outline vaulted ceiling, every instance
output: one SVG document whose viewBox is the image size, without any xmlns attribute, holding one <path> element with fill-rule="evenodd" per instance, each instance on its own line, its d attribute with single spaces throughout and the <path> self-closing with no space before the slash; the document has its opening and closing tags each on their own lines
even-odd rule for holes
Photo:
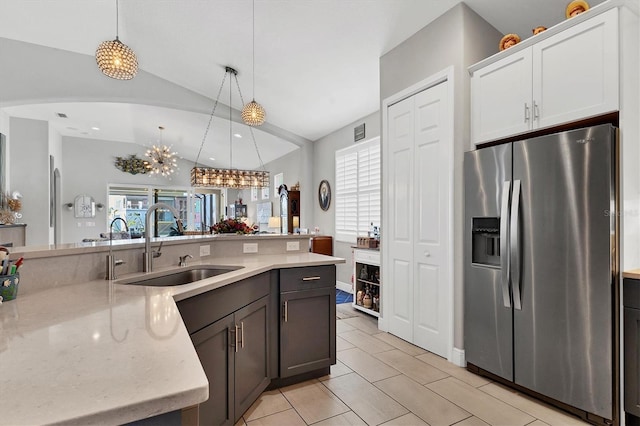
<svg viewBox="0 0 640 426">
<path fill-rule="evenodd" d="M 119 0 L 119 37 L 136 52 L 142 70 L 212 99 L 216 96 L 225 65 L 231 65 L 239 71 L 238 79 L 246 102 L 255 94 L 255 99 L 265 107 L 269 124 L 310 141 L 316 140 L 379 109 L 379 58 L 459 2 L 455 0 L 255 0 L 255 64 L 252 63 L 252 0 Z M 201 142 L 207 120 L 206 115 L 169 111 L 148 106 L 64 103 L 53 105 L 13 105 L 7 111 L 12 115 L 56 121 L 52 113 L 64 108 L 73 124 L 67 122 L 56 125 L 64 135 L 147 144 L 158 138 L 158 125 L 165 125 L 164 141 L 184 145 L 185 152 L 193 152 Z M 116 38 L 116 0 L 0 0 L 0 37 L 78 53 L 92 57 L 99 42 Z M 551 26 L 563 20 L 567 1 L 547 0 L 466 0 L 468 5 L 502 33 L 518 33 L 523 38 L 530 37 L 532 28 L 540 25 Z M 256 131 L 258 143 L 264 143 L 266 162 L 296 148 L 296 143 L 269 132 Z M 229 125 L 223 121 L 216 124 L 219 137 L 229 139 Z M 248 143 L 250 136 L 244 126 L 234 125 Z M 236 97 L 233 108 L 241 108 L 241 101 Z M 591 7 L 604 0 L 592 0 Z M 0 107 L 3 102 L 0 84 Z M 0 38 L 0 59 L 2 55 L 2 42 Z"/>
</svg>

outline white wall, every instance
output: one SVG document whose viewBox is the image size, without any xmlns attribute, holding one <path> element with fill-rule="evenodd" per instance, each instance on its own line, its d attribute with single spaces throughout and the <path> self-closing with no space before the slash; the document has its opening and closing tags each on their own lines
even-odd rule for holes
<svg viewBox="0 0 640 426">
<path fill-rule="evenodd" d="M 462 349 L 464 346 L 463 319 L 463 201 L 464 197 L 463 178 L 463 152 L 470 149 L 469 123 L 470 109 L 469 93 L 470 79 L 467 70 L 468 66 L 497 52 L 498 42 L 502 35 L 463 3 L 460 3 L 382 57 L 380 61 L 380 85 L 381 99 L 385 99 L 418 82 L 445 69 L 452 65 L 454 69 L 454 133 L 453 137 L 454 149 L 454 203 L 453 207 L 454 239 L 454 272 L 453 276 L 454 296 L 454 347 Z M 384 244 L 384 230 L 382 230 L 382 244 Z M 384 133 L 381 138 L 384 145 Z"/>
</svg>

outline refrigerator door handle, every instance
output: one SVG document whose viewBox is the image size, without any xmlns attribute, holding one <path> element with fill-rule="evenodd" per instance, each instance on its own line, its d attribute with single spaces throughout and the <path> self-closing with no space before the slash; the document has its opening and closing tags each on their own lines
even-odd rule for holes
<svg viewBox="0 0 640 426">
<path fill-rule="evenodd" d="M 521 251 L 519 225 L 521 184 L 520 180 L 514 180 L 514 183 L 512 199 L 512 209 L 510 219 L 510 274 L 513 292 L 513 300 L 514 308 L 518 310 L 522 309 L 520 282 L 520 255 Z"/>
<path fill-rule="evenodd" d="M 500 252 L 501 278 L 503 301 L 504 307 L 511 308 L 511 300 L 509 288 L 510 269 L 509 254 L 510 256 L 509 248 L 509 202 L 511 186 L 511 182 L 506 180 L 503 184 L 501 206 L 500 231 Z"/>
</svg>

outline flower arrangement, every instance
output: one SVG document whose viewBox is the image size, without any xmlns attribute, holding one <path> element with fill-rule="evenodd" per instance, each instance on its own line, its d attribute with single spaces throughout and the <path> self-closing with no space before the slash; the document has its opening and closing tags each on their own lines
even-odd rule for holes
<svg viewBox="0 0 640 426">
<path fill-rule="evenodd" d="M 223 220 L 213 225 L 211 229 L 213 233 L 218 234 L 225 233 L 248 234 L 253 233 L 253 228 L 247 225 L 242 221 L 231 218 L 229 219 Z"/>
</svg>

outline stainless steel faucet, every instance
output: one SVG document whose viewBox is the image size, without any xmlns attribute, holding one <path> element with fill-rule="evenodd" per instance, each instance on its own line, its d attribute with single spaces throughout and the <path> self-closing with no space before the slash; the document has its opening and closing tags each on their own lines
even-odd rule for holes
<svg viewBox="0 0 640 426">
<path fill-rule="evenodd" d="M 143 272 L 151 272 L 153 269 L 153 257 L 160 257 L 160 251 L 154 252 L 151 248 L 151 234 L 150 230 L 151 226 L 151 213 L 159 209 L 165 209 L 171 212 L 176 220 L 177 227 L 179 232 L 183 232 L 183 226 L 179 218 L 179 214 L 176 209 L 165 203 L 157 203 L 150 206 L 146 212 L 145 223 L 145 250 L 143 254 Z"/>
<path fill-rule="evenodd" d="M 185 267 L 187 266 L 186 259 L 189 258 L 193 259 L 193 256 L 189 254 L 183 256 L 179 256 L 179 266 L 181 267 Z"/>
<path fill-rule="evenodd" d="M 113 227 L 114 223 L 119 220 L 123 222 L 126 231 L 128 232 L 129 230 L 127 223 L 122 217 L 116 217 L 111 221 L 109 228 L 109 253 L 106 259 L 106 272 L 105 279 L 110 280 L 116 279 L 115 268 L 119 265 L 126 263 L 120 259 L 115 260 L 112 253 Z"/>
</svg>

